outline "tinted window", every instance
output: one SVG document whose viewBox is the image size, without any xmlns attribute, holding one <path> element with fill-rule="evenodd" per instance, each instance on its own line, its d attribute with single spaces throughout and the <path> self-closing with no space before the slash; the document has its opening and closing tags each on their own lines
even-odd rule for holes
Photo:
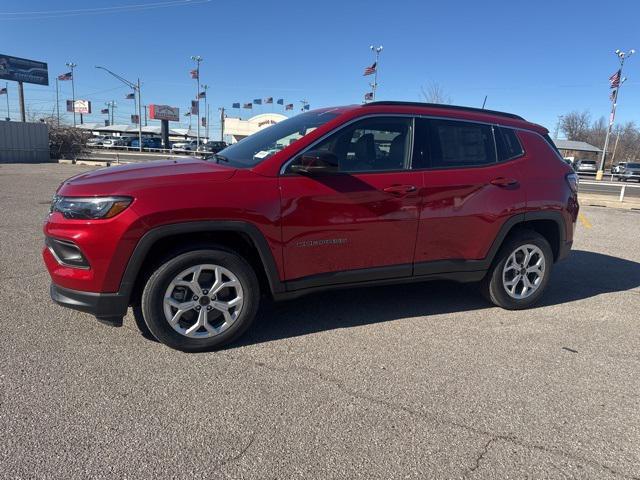
<svg viewBox="0 0 640 480">
<path fill-rule="evenodd" d="M 312 150 L 322 150 L 332 152 L 337 158 L 340 172 L 388 171 L 404 169 L 406 163 L 411 119 L 396 117 L 376 117 L 357 122 L 340 130 L 315 146 Z"/>
<path fill-rule="evenodd" d="M 498 151 L 498 157 L 499 161 L 506 161 L 521 156 L 524 152 L 516 133 L 513 129 L 502 127 L 496 127 L 494 130 L 496 134 L 496 143 Z"/>
<path fill-rule="evenodd" d="M 430 168 L 430 160 L 429 133 L 430 129 L 429 120 L 421 118 L 416 118 L 415 123 L 414 144 L 412 160 L 412 168 L 417 169 L 426 168 Z"/>
<path fill-rule="evenodd" d="M 490 164 L 496 162 L 496 155 L 492 129 L 491 125 L 443 120 L 431 120 L 430 142 L 431 166 L 437 168 L 445 168 L 475 166 Z"/>
</svg>

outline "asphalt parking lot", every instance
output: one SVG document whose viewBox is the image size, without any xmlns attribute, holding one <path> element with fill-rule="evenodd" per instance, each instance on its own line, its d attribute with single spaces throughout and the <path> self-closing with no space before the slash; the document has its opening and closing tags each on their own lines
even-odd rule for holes
<svg viewBox="0 0 640 480">
<path fill-rule="evenodd" d="M 566 478 L 595 479 L 640 478 L 640 211 L 583 207 L 572 256 L 556 266 L 548 292 L 539 308 L 514 313 L 489 306 L 472 286 L 436 283 L 328 292 L 266 307 L 252 330 L 240 343 L 220 352 L 184 355 L 140 336 L 130 315 L 121 329 L 106 327 L 87 315 L 52 305 L 48 292 L 49 278 L 40 259 L 41 225 L 53 192 L 61 180 L 90 167 L 51 164 L 30 166 L 0 165 L 0 325 L 0 478 L 304 478 L 431 478 Z"/>
</svg>

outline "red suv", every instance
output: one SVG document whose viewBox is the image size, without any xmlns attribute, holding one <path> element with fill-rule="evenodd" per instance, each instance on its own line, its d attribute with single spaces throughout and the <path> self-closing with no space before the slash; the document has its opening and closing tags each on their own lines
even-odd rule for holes
<svg viewBox="0 0 640 480">
<path fill-rule="evenodd" d="M 260 131 L 205 160 L 191 159 L 139 163 L 83 173 L 64 182 L 55 194 L 45 226 L 44 260 L 52 278 L 51 297 L 61 305 L 91 313 L 104 322 L 119 326 L 130 305 L 141 329 L 171 347 L 186 351 L 199 351 L 227 344 L 242 334 L 254 320 L 262 294 L 279 300 L 324 289 L 442 279 L 480 283 L 489 301 L 508 310 L 529 307 L 540 298 L 548 283 L 553 263 L 566 256 L 571 247 L 577 214 L 577 175 L 561 158 L 544 128 L 511 114 L 463 107 L 401 102 L 375 102 L 364 105 L 329 108 L 306 112 Z"/>
</svg>

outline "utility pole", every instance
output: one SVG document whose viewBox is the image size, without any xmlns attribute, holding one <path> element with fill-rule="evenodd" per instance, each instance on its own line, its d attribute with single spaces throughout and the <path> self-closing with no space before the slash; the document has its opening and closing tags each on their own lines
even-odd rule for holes
<svg viewBox="0 0 640 480">
<path fill-rule="evenodd" d="M 378 79 L 379 59 L 379 55 L 383 49 L 382 45 L 375 47 L 371 44 L 370 48 L 375 55 L 375 62 L 374 81 L 370 85 L 372 88 L 372 101 L 375 101 L 376 94 L 376 90 L 378 86 L 377 77 Z"/>
<path fill-rule="evenodd" d="M 223 107 L 219 108 L 220 112 L 221 135 L 220 141 L 224 141 L 224 137 L 225 117 L 225 109 L 226 108 Z"/>
<path fill-rule="evenodd" d="M 140 79 L 138 78 L 136 83 L 129 81 L 118 75 L 106 68 L 101 66 L 96 66 L 95 68 L 104 70 L 111 75 L 129 87 L 133 89 L 134 93 L 134 102 L 137 101 L 138 128 L 139 146 L 139 150 L 141 153 L 143 149 L 142 140 L 142 124 L 141 117 L 142 113 L 141 102 L 141 94 Z M 136 110 L 134 103 L 134 111 Z"/>
<path fill-rule="evenodd" d="M 612 103 L 612 107 L 603 150 L 600 165 L 596 175 L 596 180 L 601 180 L 603 179 L 608 145 L 611 132 L 615 120 L 615 116 L 619 91 L 626 78 L 622 76 L 623 68 L 626 58 L 634 54 L 635 50 L 631 49 L 628 53 L 620 50 L 616 50 L 615 53 L 618 57 L 620 64 L 618 71 L 610 78 L 611 88 L 615 88 L 611 97 Z"/>
<path fill-rule="evenodd" d="M 200 71 L 200 64 L 204 59 L 200 56 L 191 56 L 191 59 L 196 62 L 196 70 L 197 92 L 196 98 L 197 102 L 197 142 L 196 151 L 198 151 L 200 146 L 200 77 L 199 73 Z"/>
<path fill-rule="evenodd" d="M 144 105 L 144 125 L 146 128 L 147 124 L 147 110 L 148 106 L 146 105 Z"/>
<path fill-rule="evenodd" d="M 75 100 L 75 76 L 74 69 L 78 65 L 72 62 L 67 62 L 66 64 L 71 70 L 72 93 L 72 101 L 73 119 L 73 123 L 74 127 L 76 127 L 76 123 Z"/>
</svg>

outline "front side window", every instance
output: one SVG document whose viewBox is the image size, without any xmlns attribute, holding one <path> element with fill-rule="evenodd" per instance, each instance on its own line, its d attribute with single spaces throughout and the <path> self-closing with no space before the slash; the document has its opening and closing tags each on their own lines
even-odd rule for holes
<svg viewBox="0 0 640 480">
<path fill-rule="evenodd" d="M 457 121 L 441 120 L 431 120 L 430 144 L 431 150 L 431 166 L 435 168 L 450 168 L 488 165 L 496 162 L 496 155 L 492 127 L 484 124 Z"/>
<path fill-rule="evenodd" d="M 322 125 L 337 117 L 339 112 L 328 110 L 303 113 L 259 131 L 224 149 L 212 157 L 213 161 L 228 163 L 233 166 L 244 167 L 252 167 L 298 140 Z"/>
<path fill-rule="evenodd" d="M 374 172 L 400 170 L 404 169 L 407 163 L 408 146 L 410 141 L 410 131 L 411 119 L 402 117 L 376 117 L 365 119 L 343 128 L 311 148 L 315 151 L 330 154 L 333 160 L 337 164 L 339 172 Z"/>
</svg>

